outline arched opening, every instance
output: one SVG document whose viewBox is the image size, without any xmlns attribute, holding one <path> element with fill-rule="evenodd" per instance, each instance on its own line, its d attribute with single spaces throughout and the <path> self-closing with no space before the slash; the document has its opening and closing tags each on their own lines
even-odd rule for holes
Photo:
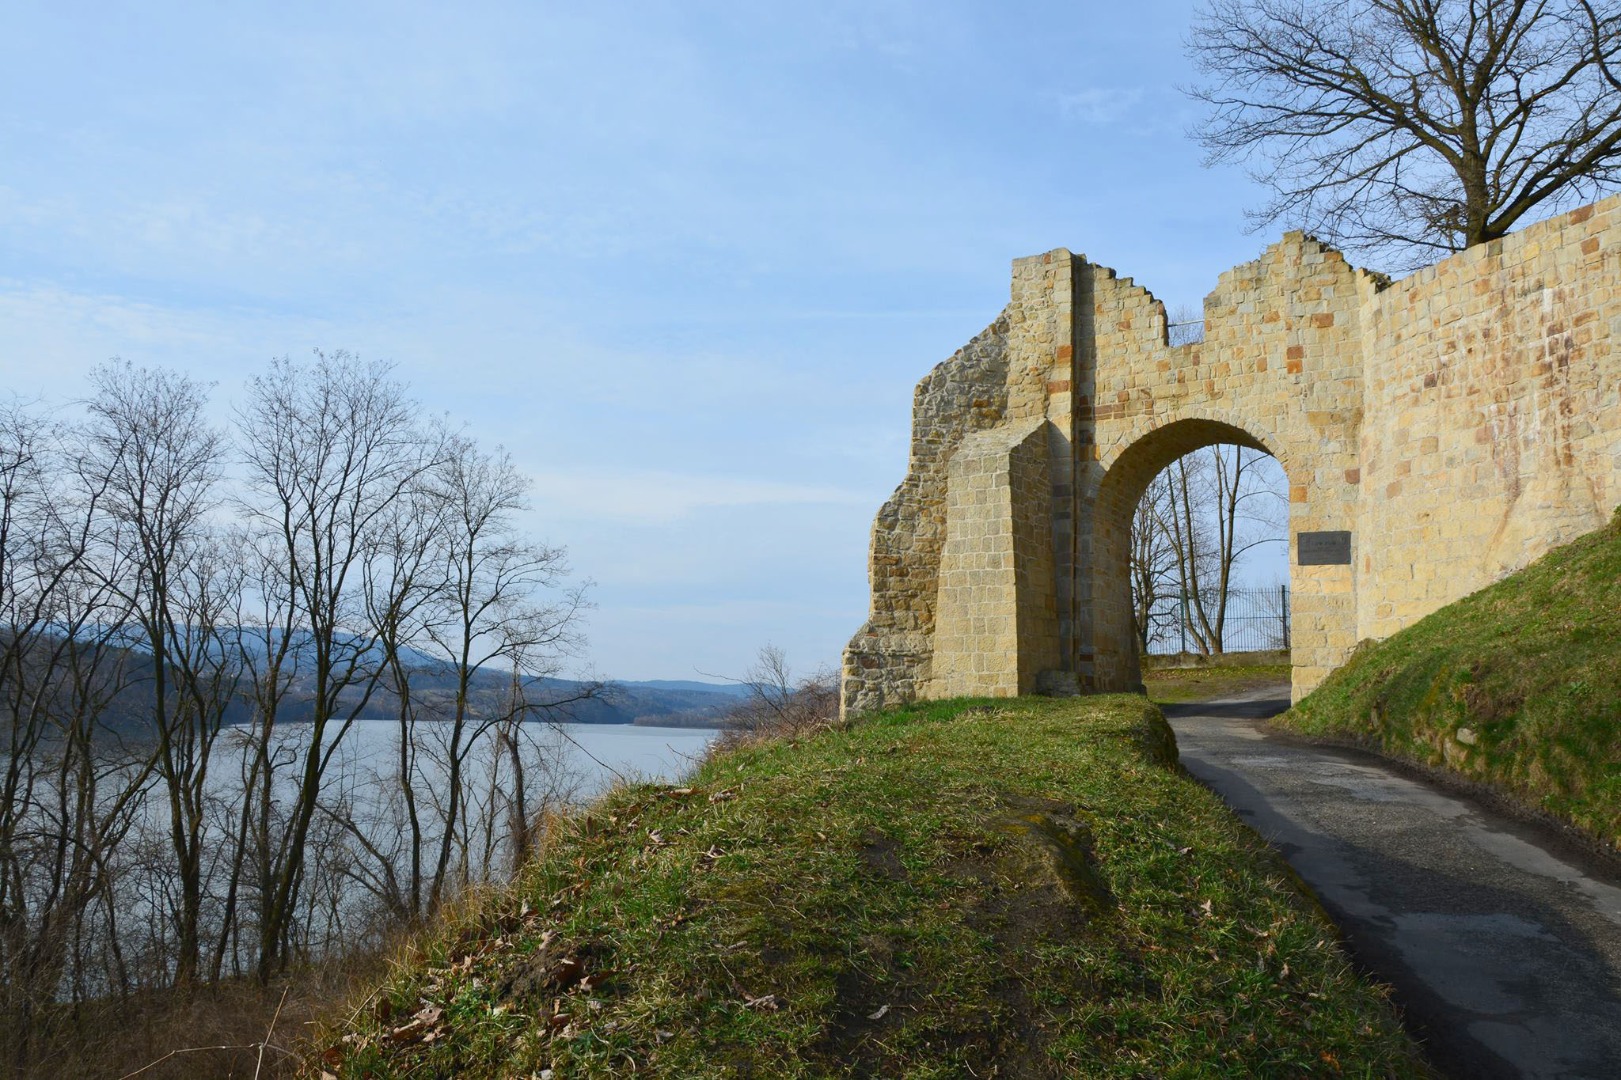
<svg viewBox="0 0 1621 1080">
<path fill-rule="evenodd" d="M 1092 517 L 1091 544 L 1081 586 L 1091 592 L 1081 609 L 1091 614 L 1090 638 L 1095 687 L 1108 690 L 1132 689 L 1140 685 L 1143 655 L 1183 652 L 1209 654 L 1290 647 L 1292 615 L 1288 588 L 1288 480 L 1284 463 L 1254 434 L 1223 421 L 1191 419 L 1174 422 L 1141 436 L 1108 464 L 1097 489 Z"/>
</svg>

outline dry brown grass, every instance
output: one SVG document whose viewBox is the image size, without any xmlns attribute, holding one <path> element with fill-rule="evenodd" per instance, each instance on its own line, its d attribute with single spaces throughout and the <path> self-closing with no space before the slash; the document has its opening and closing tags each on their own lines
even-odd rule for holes
<svg viewBox="0 0 1621 1080">
<path fill-rule="evenodd" d="M 295 1075 L 298 1058 L 307 1054 L 313 1022 L 381 976 L 385 966 L 381 955 L 341 957 L 263 985 L 252 979 L 232 980 L 184 991 L 170 991 L 62 1007 L 34 1025 L 25 1057 L 0 1059 L 0 1078 L 22 1080 L 87 1080 L 91 1078 L 137 1078 L 141 1080 L 179 1080 L 289 1077 Z M 6 1031 L 6 1042 L 11 1045 L 13 1032 Z"/>
</svg>

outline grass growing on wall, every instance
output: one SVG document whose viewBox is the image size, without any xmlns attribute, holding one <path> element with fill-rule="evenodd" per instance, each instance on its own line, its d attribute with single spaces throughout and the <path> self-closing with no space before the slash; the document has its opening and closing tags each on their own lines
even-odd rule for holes
<svg viewBox="0 0 1621 1080">
<path fill-rule="evenodd" d="M 1281 726 L 1311 735 L 1350 736 L 1391 754 L 1449 770 L 1485 784 L 1528 807 L 1562 818 L 1613 850 L 1621 850 L 1621 516 L 1609 525 L 1553 552 L 1531 566 L 1434 613 L 1381 643 L 1362 646 L 1347 664 L 1277 721 Z"/>
<path fill-rule="evenodd" d="M 1176 767 L 1170 728 L 1141 696 L 944 702 L 875 715 L 842 729 L 745 745 L 710 760 L 686 787 L 629 787 L 557 829 L 542 859 L 513 887 L 430 932 L 391 979 L 324 1035 L 310 1071 L 338 1076 L 657 1076 L 672 1077 L 1417 1076 L 1426 1070 L 1383 995 L 1349 970 L 1330 925 L 1274 856 L 1211 795 Z"/>
</svg>

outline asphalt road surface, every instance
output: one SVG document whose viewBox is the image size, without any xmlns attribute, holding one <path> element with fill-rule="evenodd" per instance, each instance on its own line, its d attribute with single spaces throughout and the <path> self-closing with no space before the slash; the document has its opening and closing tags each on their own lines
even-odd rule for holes
<svg viewBox="0 0 1621 1080">
<path fill-rule="evenodd" d="M 1186 768 L 1218 793 L 1284 855 L 1338 923 L 1355 961 L 1392 987 L 1412 1029 L 1445 1075 L 1461 1078 L 1520 1077 L 1621 1078 L 1621 875 L 1554 832 L 1507 818 L 1479 802 L 1407 775 L 1376 756 L 1268 734 L 1256 722 L 1288 707 L 1287 687 L 1221 701 L 1165 706 Z"/>
</svg>

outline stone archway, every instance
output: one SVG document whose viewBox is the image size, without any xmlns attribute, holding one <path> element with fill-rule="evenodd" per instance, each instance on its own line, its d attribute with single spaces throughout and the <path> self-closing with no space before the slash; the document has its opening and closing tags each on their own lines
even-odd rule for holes
<svg viewBox="0 0 1621 1080">
<path fill-rule="evenodd" d="M 1350 267 L 1341 255 L 1296 232 L 1221 277 L 1204 303 L 1204 341 L 1172 347 L 1162 304 L 1129 279 L 1062 249 L 1014 262 L 1011 301 L 995 322 L 918 384 L 908 475 L 876 517 L 869 560 L 872 609 L 844 654 L 842 696 L 847 711 L 946 695 L 1130 689 L 1137 683 L 1135 654 L 1121 630 L 1127 584 L 1120 533 L 1146 473 L 1198 444 L 1225 440 L 1264 449 L 1281 462 L 1289 476 L 1293 690 L 1297 698 L 1316 686 L 1361 639 L 1383 637 L 1604 522 L 1621 496 L 1621 200 L 1620 195 L 1467 251 L 1396 283 Z"/>
<path fill-rule="evenodd" d="M 1095 492 L 1082 501 L 1091 503 L 1090 557 L 1083 562 L 1080 610 L 1088 621 L 1079 628 L 1078 638 L 1092 642 L 1096 685 L 1118 689 L 1133 688 L 1140 684 L 1140 661 L 1134 624 L 1129 570 L 1131 524 L 1138 502 L 1154 477 L 1183 455 L 1217 443 L 1234 444 L 1279 457 L 1251 432 L 1218 421 L 1184 418 L 1152 430 L 1124 449 L 1101 477 Z"/>
</svg>

